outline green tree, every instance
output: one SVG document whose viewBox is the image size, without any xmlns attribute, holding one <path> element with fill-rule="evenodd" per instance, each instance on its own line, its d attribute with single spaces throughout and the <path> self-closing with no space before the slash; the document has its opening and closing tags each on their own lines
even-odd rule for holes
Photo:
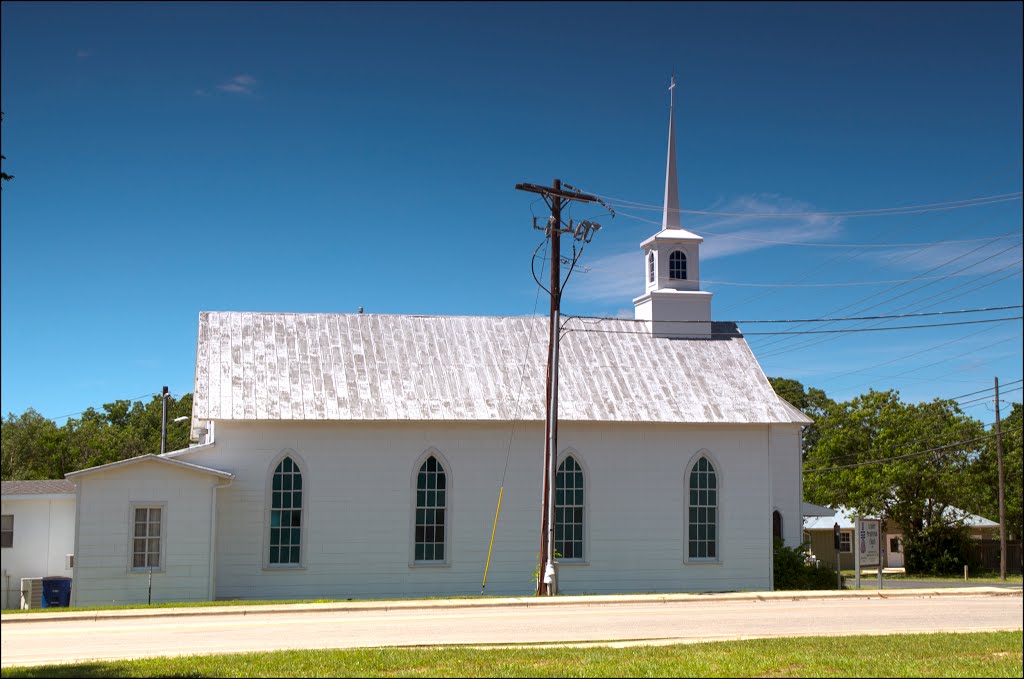
<svg viewBox="0 0 1024 679">
<path fill-rule="evenodd" d="M 803 411 L 807 404 L 807 396 L 804 385 L 799 381 L 792 379 L 777 377 L 768 377 L 768 380 L 778 396 L 784 399 L 795 407 Z"/>
<path fill-rule="evenodd" d="M 806 457 L 804 488 L 808 501 L 831 506 L 843 505 L 863 515 L 892 519 L 902 526 L 908 550 L 926 526 L 948 525 L 954 521 L 945 510 L 950 506 L 965 506 L 968 496 L 963 480 L 971 460 L 982 447 L 983 425 L 962 413 L 955 402 L 938 400 L 916 404 L 903 404 L 897 391 L 876 392 L 872 390 L 847 402 L 832 404 L 817 421 L 818 436 Z"/>
<path fill-rule="evenodd" d="M 9 413 L 0 424 L 0 474 L 3 480 L 22 479 L 39 479 L 52 478 L 46 461 L 60 442 L 61 436 L 55 423 L 30 408 L 19 416 Z"/>
<path fill-rule="evenodd" d="M 830 399 L 823 390 L 815 388 L 805 388 L 801 382 L 789 378 L 769 377 L 768 380 L 777 394 L 814 421 L 803 429 L 803 455 L 805 460 L 808 453 L 816 444 L 820 436 L 818 426 L 818 422 L 835 406 L 835 402 Z"/>
<path fill-rule="evenodd" d="M 1007 534 L 1014 539 L 1020 539 L 1024 533 L 1024 507 L 1024 467 L 1022 451 L 1022 427 L 1024 423 L 1024 410 L 1021 403 L 1012 403 L 1010 415 L 1001 421 L 1005 490 L 1004 494 Z M 998 469 L 995 437 L 987 440 L 976 459 L 972 461 L 966 476 L 970 499 L 963 507 L 969 511 L 998 522 Z M 994 424 L 988 432 L 995 434 Z"/>
<path fill-rule="evenodd" d="M 159 453 L 160 447 L 162 404 L 159 396 L 154 396 L 149 402 L 120 400 L 104 404 L 103 409 L 89 408 L 77 418 L 70 418 L 60 427 L 31 408 L 19 417 L 10 413 L 2 423 L 2 471 L 4 479 L 62 478 L 68 472 L 142 455 Z M 167 451 L 188 447 L 189 427 L 188 423 L 173 423 L 174 418 L 191 415 L 192 395 L 188 393 L 179 399 L 168 398 Z"/>
</svg>

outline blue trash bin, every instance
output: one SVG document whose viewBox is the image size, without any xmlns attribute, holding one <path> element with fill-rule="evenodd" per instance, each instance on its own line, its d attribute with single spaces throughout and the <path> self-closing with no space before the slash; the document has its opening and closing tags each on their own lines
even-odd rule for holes
<svg viewBox="0 0 1024 679">
<path fill-rule="evenodd" d="M 69 607 L 72 583 L 72 578 L 63 576 L 50 576 L 42 578 L 42 607 Z"/>
</svg>

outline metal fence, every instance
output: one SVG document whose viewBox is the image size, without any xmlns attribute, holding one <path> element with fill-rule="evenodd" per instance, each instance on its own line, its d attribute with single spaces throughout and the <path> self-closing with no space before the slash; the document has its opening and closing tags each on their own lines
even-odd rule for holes
<svg viewBox="0 0 1024 679">
<path fill-rule="evenodd" d="M 985 539 L 970 541 L 969 552 L 971 559 L 983 569 L 989 571 L 1000 572 L 1000 540 Z M 1022 541 L 1007 541 L 1007 573 L 1021 574 L 1024 569 L 1022 562 Z"/>
</svg>

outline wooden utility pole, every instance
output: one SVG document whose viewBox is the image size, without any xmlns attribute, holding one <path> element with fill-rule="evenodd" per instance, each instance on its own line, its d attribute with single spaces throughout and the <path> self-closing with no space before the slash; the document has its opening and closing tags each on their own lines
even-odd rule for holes
<svg viewBox="0 0 1024 679">
<path fill-rule="evenodd" d="M 1000 580 L 1006 582 L 1007 539 L 1004 492 L 1004 470 L 1003 463 L 1000 412 L 999 388 L 998 377 L 994 377 L 995 391 L 995 416 L 998 480 L 998 504 L 1000 531 Z"/>
<path fill-rule="evenodd" d="M 532 184 L 516 184 L 515 189 L 539 194 L 549 202 L 551 216 L 546 231 L 551 241 L 550 280 L 549 345 L 546 386 L 546 403 L 544 465 L 542 488 L 542 498 L 540 552 L 537 591 L 538 596 L 555 594 L 556 589 L 554 578 L 554 510 L 557 449 L 558 387 L 558 348 L 560 328 L 561 263 L 560 240 L 562 232 L 571 232 L 570 228 L 563 228 L 561 217 L 562 201 L 599 202 L 598 197 L 563 188 L 560 179 L 554 179 L 552 187 L 545 187 Z"/>
</svg>

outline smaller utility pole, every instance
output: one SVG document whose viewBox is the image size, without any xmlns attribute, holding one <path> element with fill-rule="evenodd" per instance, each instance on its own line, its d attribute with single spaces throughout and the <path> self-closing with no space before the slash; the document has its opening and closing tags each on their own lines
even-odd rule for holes
<svg viewBox="0 0 1024 679">
<path fill-rule="evenodd" d="M 161 395 L 162 405 L 161 435 L 160 452 L 162 456 L 166 451 L 167 419 L 167 409 L 168 407 L 167 400 L 169 396 L 169 390 L 167 386 L 163 386 Z"/>
<path fill-rule="evenodd" d="M 1003 455 L 1001 433 L 999 389 L 998 377 L 995 377 L 995 417 L 996 439 L 998 474 L 998 504 L 1000 531 L 1000 580 L 1006 582 L 1007 539 L 1005 510 Z"/>
</svg>

